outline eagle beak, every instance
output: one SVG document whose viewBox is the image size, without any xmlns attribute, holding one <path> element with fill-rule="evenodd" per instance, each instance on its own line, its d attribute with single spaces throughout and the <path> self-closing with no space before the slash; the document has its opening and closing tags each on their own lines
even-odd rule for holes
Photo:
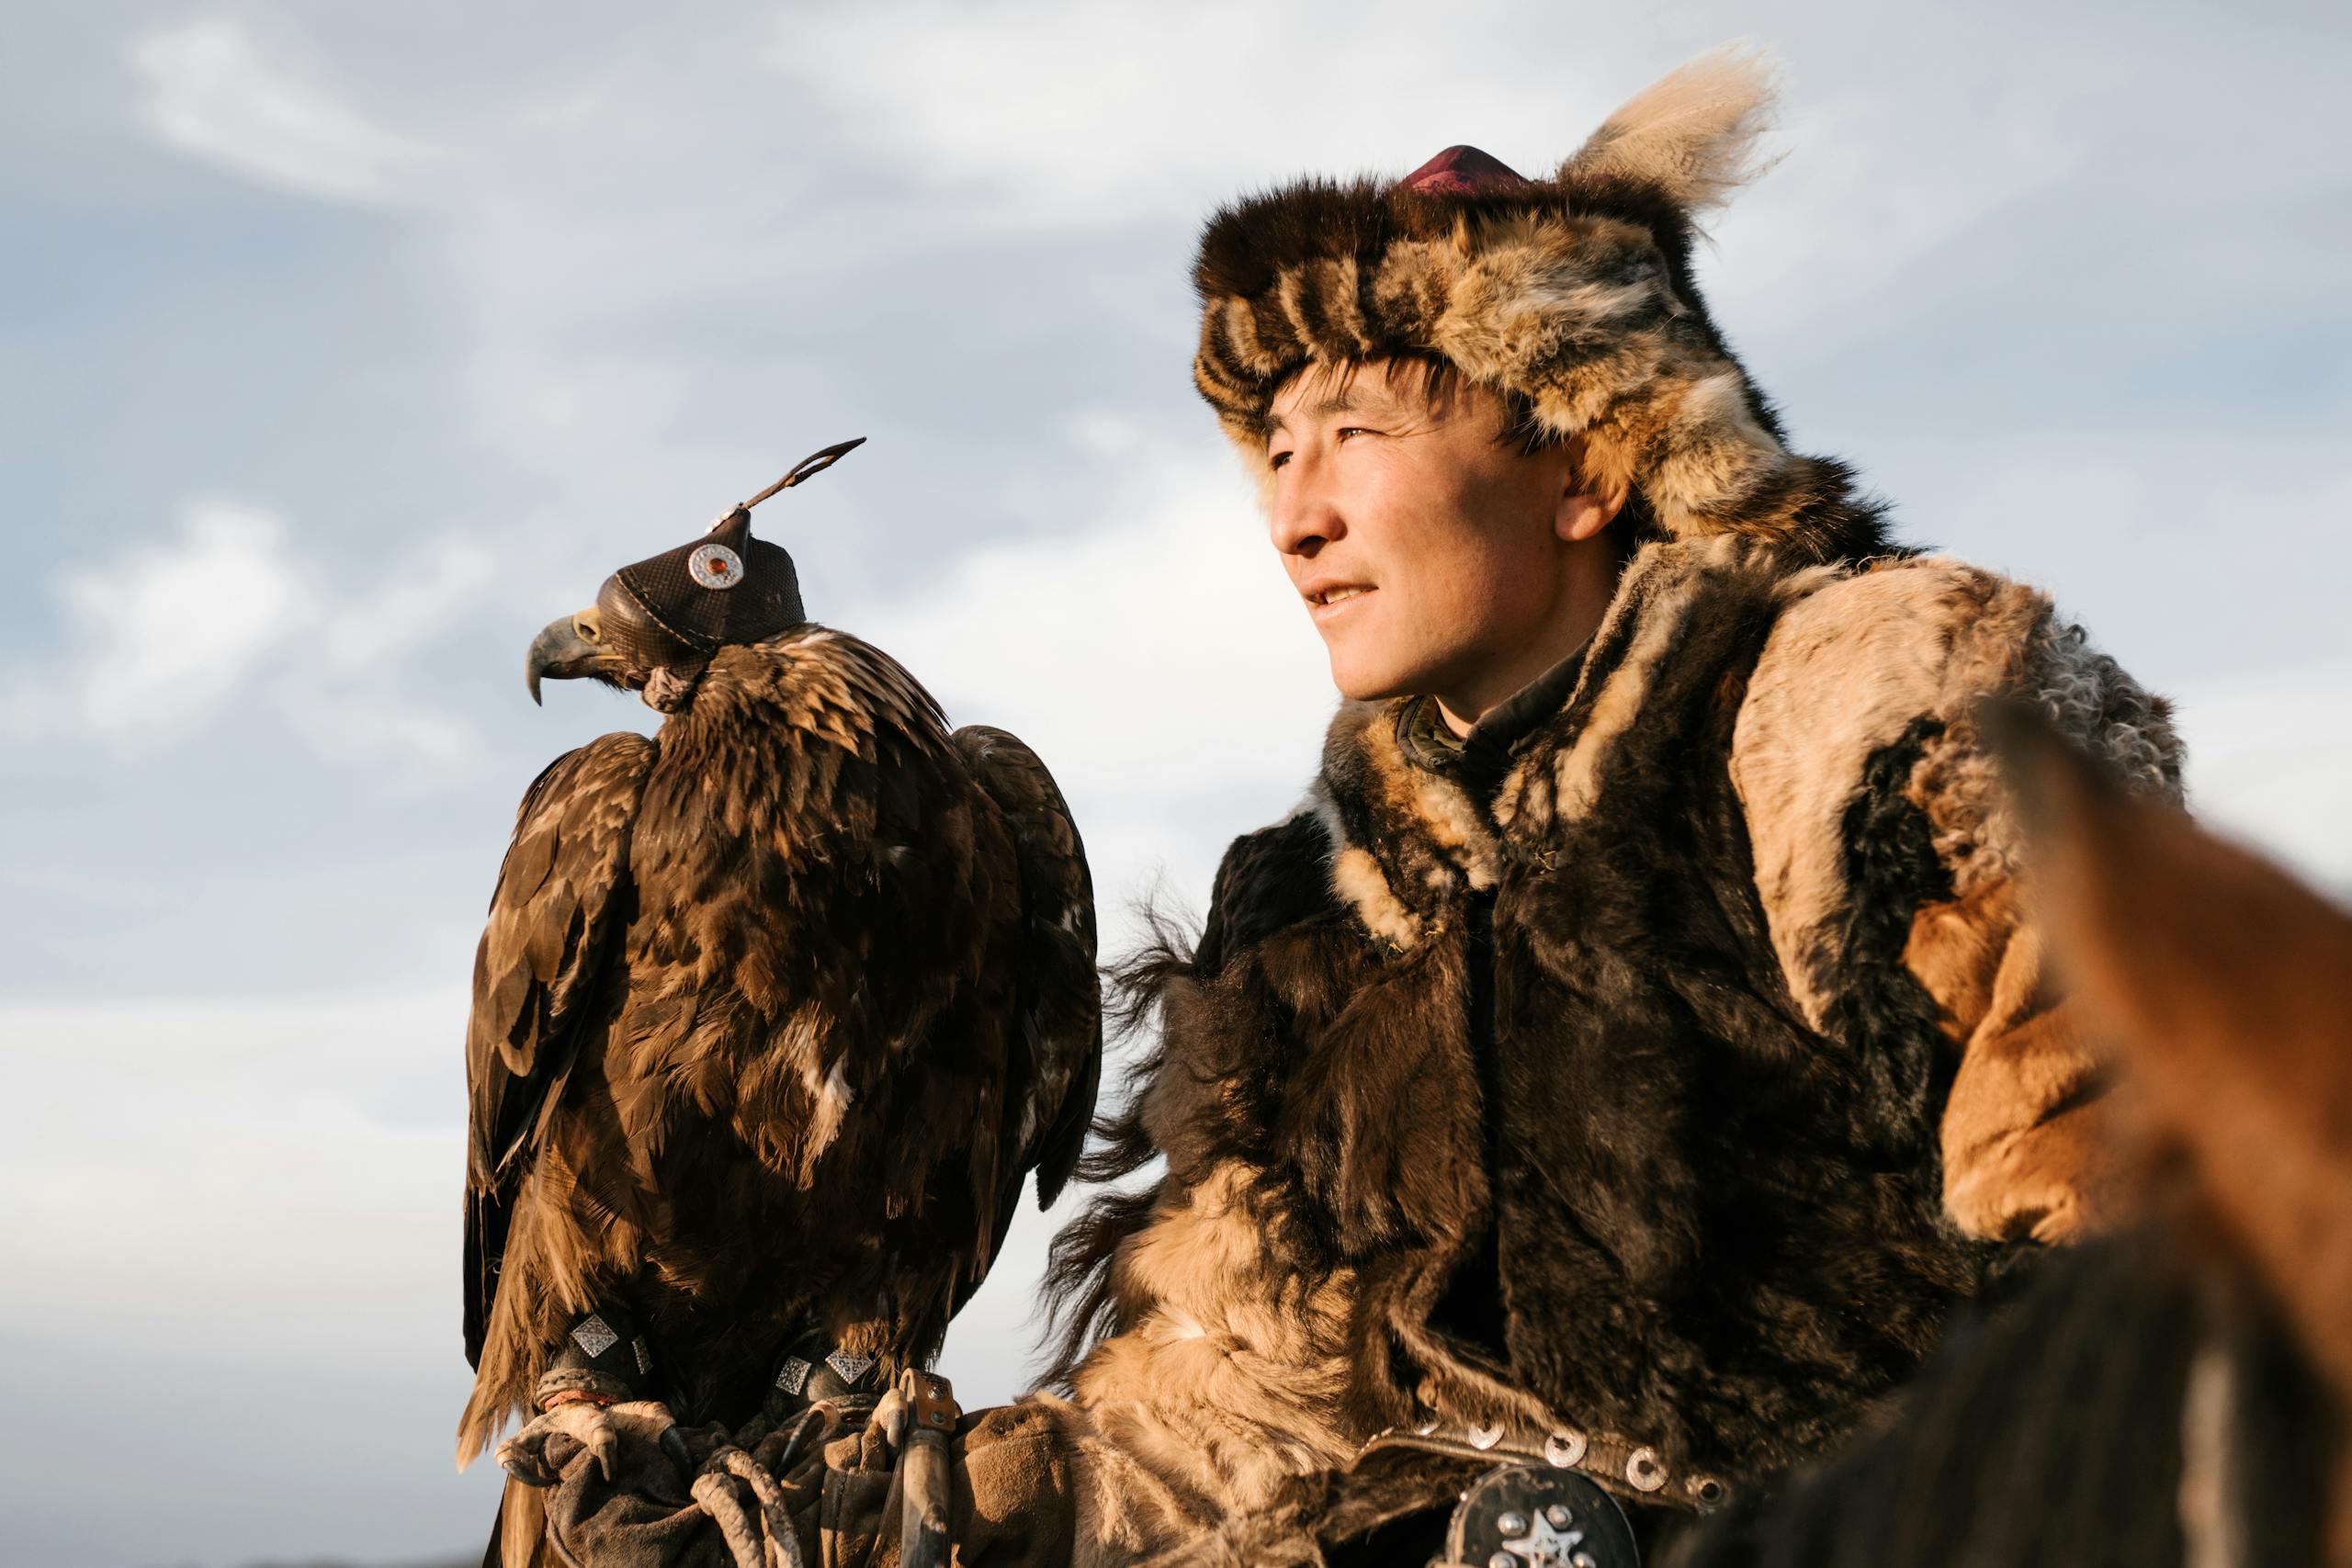
<svg viewBox="0 0 2352 1568">
<path fill-rule="evenodd" d="M 526 655 L 526 684 L 535 704 L 541 704 L 540 683 L 543 678 L 571 679 L 590 675 L 613 660 L 602 644 L 599 611 L 593 607 L 552 622 L 535 637 Z"/>
</svg>

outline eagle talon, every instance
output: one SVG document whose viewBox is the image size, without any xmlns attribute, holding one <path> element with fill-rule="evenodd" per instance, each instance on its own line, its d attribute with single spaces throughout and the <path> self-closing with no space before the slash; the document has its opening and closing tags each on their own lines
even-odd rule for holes
<svg viewBox="0 0 2352 1568">
<path fill-rule="evenodd" d="M 758 1506 L 771 1552 L 779 1562 L 775 1568 L 804 1568 L 799 1541 L 792 1527 L 785 1497 L 777 1482 L 752 1455 L 738 1448 L 722 1451 L 721 1457 L 728 1472 L 749 1485 Z"/>
<path fill-rule="evenodd" d="M 734 1490 L 733 1478 L 715 1454 L 701 1474 L 695 1476 L 690 1488 L 691 1497 L 718 1527 L 736 1568 L 770 1568 L 765 1550 L 750 1515 Z"/>
<path fill-rule="evenodd" d="M 541 1488 L 556 1486 L 582 1451 L 589 1453 L 607 1484 L 623 1484 L 625 1475 L 640 1470 L 645 1461 L 644 1446 L 656 1443 L 683 1487 L 699 1469 L 686 1429 L 677 1425 L 665 1404 L 650 1401 L 629 1401 L 606 1404 L 582 1399 L 556 1402 L 498 1447 L 495 1457 L 503 1469 L 525 1484 Z M 630 1463 L 624 1450 L 636 1444 L 639 1457 Z"/>
<path fill-rule="evenodd" d="M 526 1484 L 543 1488 L 558 1484 L 570 1456 L 552 1451 L 553 1440 L 560 1436 L 595 1458 L 600 1472 L 608 1483 L 616 1478 L 620 1438 L 606 1406 L 581 1399 L 555 1404 L 498 1446 L 495 1460 L 509 1474 Z"/>
<path fill-rule="evenodd" d="M 805 1568 L 805 1555 L 790 1518 L 787 1500 L 778 1481 L 758 1459 L 740 1447 L 729 1443 L 709 1453 L 689 1490 L 695 1501 L 716 1521 L 738 1568 Z M 747 1508 L 734 1483 L 739 1482 L 751 1492 L 753 1507 Z"/>
<path fill-rule="evenodd" d="M 773 1476 L 788 1473 L 812 1432 L 818 1443 L 848 1427 L 841 1405 L 831 1400 L 818 1402 L 787 1425 L 771 1424 L 764 1416 L 755 1418 L 738 1436 L 736 1444 L 751 1453 L 754 1462 Z"/>
<path fill-rule="evenodd" d="M 673 1420 L 661 1434 L 660 1444 L 663 1452 L 672 1461 L 682 1478 L 692 1475 L 695 1468 L 683 1430 Z"/>
</svg>

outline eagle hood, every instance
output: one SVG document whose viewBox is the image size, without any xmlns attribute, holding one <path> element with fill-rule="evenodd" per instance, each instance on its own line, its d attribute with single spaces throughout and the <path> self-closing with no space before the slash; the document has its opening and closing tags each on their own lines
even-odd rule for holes
<svg viewBox="0 0 2352 1568">
<path fill-rule="evenodd" d="M 621 568 L 600 587 L 597 602 L 606 643 L 616 654 L 643 668 L 700 668 L 720 647 L 760 642 L 807 621 L 795 563 L 784 547 L 752 536 L 752 507 L 829 467 L 865 440 L 861 437 L 825 448 L 797 464 L 782 479 L 719 517 L 701 538 Z"/>
</svg>

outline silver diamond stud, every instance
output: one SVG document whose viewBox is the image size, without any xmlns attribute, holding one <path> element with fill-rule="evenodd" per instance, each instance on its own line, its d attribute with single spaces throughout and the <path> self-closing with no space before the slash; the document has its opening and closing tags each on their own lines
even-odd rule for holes
<svg viewBox="0 0 2352 1568">
<path fill-rule="evenodd" d="M 571 1337 L 592 1359 L 600 1357 L 620 1340 L 619 1337 L 599 1315 L 592 1314 L 572 1328 Z"/>
</svg>

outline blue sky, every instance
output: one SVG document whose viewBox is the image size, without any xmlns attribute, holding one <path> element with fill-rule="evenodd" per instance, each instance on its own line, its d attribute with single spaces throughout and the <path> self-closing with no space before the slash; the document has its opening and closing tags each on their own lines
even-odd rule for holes
<svg viewBox="0 0 2352 1568">
<path fill-rule="evenodd" d="M 619 563 L 681 541 L 808 450 L 854 434 L 871 445 L 761 518 L 797 556 L 812 613 L 900 653 L 962 719 L 1016 728 L 1055 765 L 1087 829 L 1114 942 L 1148 888 L 1197 907 L 1223 840 L 1283 811 L 1304 786 L 1330 699 L 1318 652 L 1188 374 L 1190 241 L 1214 201 L 1299 171 L 1404 170 L 1464 140 L 1532 172 L 1564 155 L 1616 103 L 1692 52 L 1744 36 L 1786 62 L 1781 163 L 1723 218 L 1702 270 L 1719 316 L 1804 447 L 1850 457 L 1896 502 L 1903 531 L 2045 584 L 2143 679 L 2180 697 L 2203 810 L 2352 889 L 2352 659 L 2340 645 L 2352 551 L 2351 136 L 2337 70 L 2352 35 L 2337 6 L 1463 6 L 1034 4 L 704 5 L 673 17 L 616 4 L 38 6 L 8 0 L 0 144 L 0 1065 L 7 1083 L 0 1232 L 0 1531 L 12 1559 L 76 1568 L 322 1555 L 399 1562 L 479 1543 L 495 1475 L 453 1476 L 462 1024 L 471 946 L 519 790 L 557 750 L 652 715 L 601 692 L 564 686 L 534 710 L 518 678 L 527 637 Z M 967 1404 L 1022 1387 L 1044 1222 L 1026 1224 L 946 1353 Z"/>
</svg>

